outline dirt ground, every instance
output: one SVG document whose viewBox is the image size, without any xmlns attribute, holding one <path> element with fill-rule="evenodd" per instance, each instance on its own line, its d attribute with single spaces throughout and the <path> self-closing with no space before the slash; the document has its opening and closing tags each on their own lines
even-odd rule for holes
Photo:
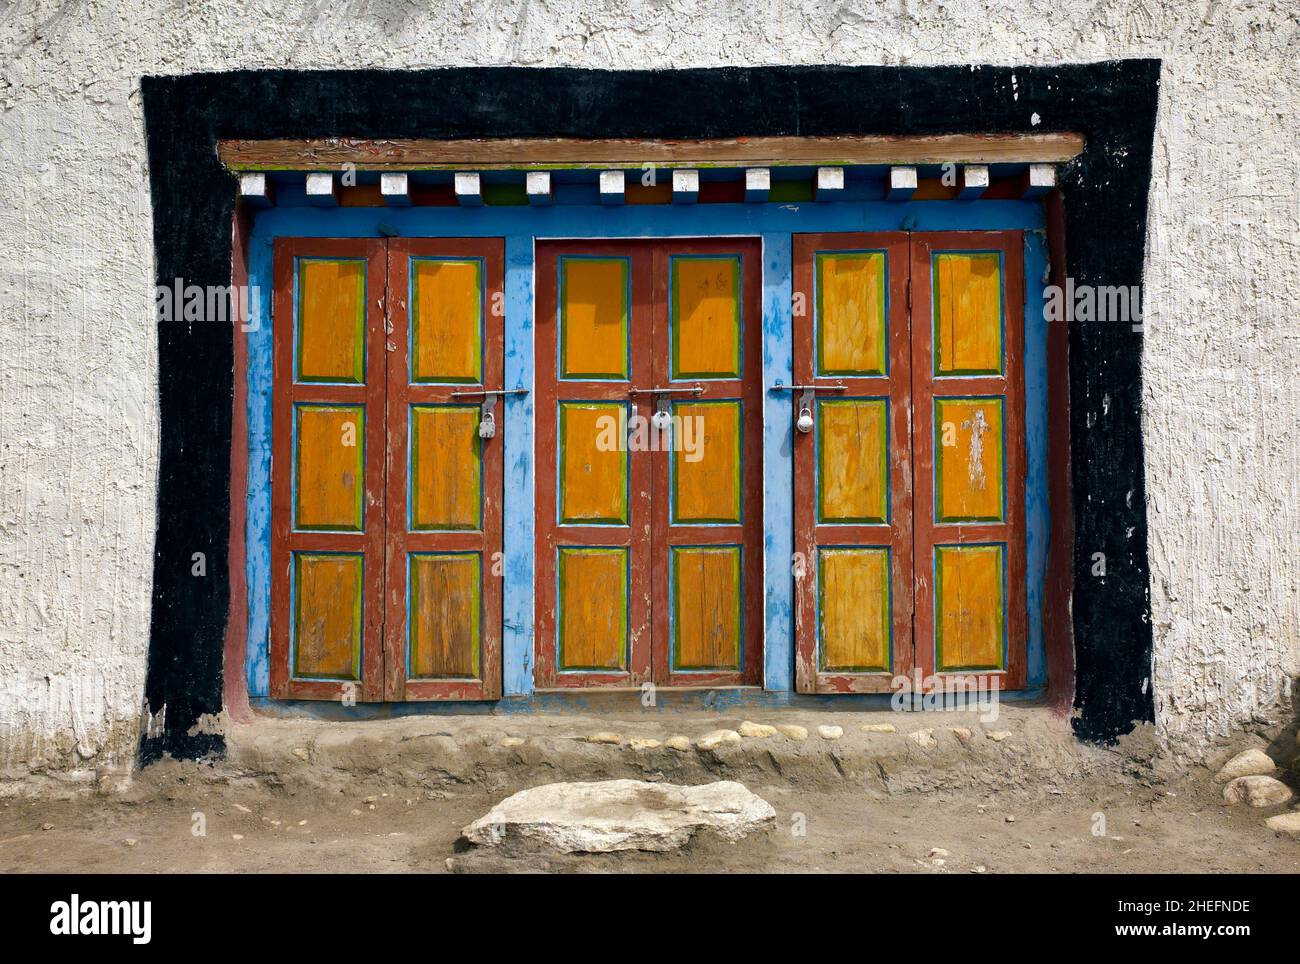
<svg viewBox="0 0 1300 964">
<path fill-rule="evenodd" d="M 1013 872 L 1300 872 L 1300 841 L 1266 830 L 1263 818 L 1290 807 L 1261 810 L 1224 806 L 1210 769 L 1244 746 L 1261 746 L 1281 764 L 1278 774 L 1290 779 L 1296 748 L 1294 726 L 1243 734 L 1205 764 L 1187 766 L 1152 752 L 1141 733 L 1116 749 L 1083 746 L 1045 708 L 1004 709 L 997 723 L 983 723 L 976 714 L 813 713 L 683 714 L 611 718 L 533 715 L 524 717 L 425 717 L 355 723 L 266 720 L 230 728 L 227 760 L 208 763 L 163 761 L 132 775 L 108 772 L 67 779 L 0 783 L 0 872 L 372 872 L 587 871 L 1008 873 Z M 514 790 L 549 782 L 624 777 L 690 784 L 737 778 L 777 810 L 776 829 L 735 844 L 699 839 L 676 853 L 556 856 L 505 848 L 465 848 L 460 830 Z M 808 739 L 754 738 L 713 750 L 630 747 L 632 738 L 663 740 L 677 732 L 695 740 L 718 727 L 735 728 L 745 719 L 806 726 Z M 832 741 L 817 735 L 818 724 L 839 724 L 845 735 Z M 590 743 L 586 737 L 601 731 L 618 733 L 620 744 Z M 863 726 L 893 724 L 894 733 L 864 731 Z"/>
</svg>

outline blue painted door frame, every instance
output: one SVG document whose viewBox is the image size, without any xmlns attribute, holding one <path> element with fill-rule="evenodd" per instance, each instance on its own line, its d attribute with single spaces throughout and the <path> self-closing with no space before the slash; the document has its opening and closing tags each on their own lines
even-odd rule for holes
<svg viewBox="0 0 1300 964">
<path fill-rule="evenodd" d="M 783 695 L 793 690 L 793 518 L 792 406 L 788 395 L 765 390 L 776 382 L 790 383 L 792 372 L 792 234 L 807 232 L 1025 230 L 1025 362 L 1027 479 L 1028 683 L 1031 694 L 1046 683 L 1042 611 L 1048 533 L 1046 324 L 1042 309 L 1047 260 L 1043 208 L 1032 201 L 927 201 L 898 203 L 855 199 L 795 203 L 601 206 L 592 191 L 573 185 L 549 207 L 316 208 L 305 206 L 290 191 L 280 192 L 280 206 L 257 213 L 249 254 L 250 312 L 247 350 L 248 503 L 246 516 L 248 619 L 246 674 L 250 699 L 266 698 L 269 685 L 270 566 L 271 344 L 272 248 L 277 237 L 505 237 L 505 388 L 534 389 L 534 244 L 540 239 L 754 236 L 762 238 L 762 377 L 765 391 L 763 436 L 764 558 L 764 689 Z M 534 406 L 531 394 L 506 398 L 502 436 L 505 445 L 503 599 L 503 690 L 505 697 L 528 697 L 533 693 L 534 473 Z"/>
</svg>

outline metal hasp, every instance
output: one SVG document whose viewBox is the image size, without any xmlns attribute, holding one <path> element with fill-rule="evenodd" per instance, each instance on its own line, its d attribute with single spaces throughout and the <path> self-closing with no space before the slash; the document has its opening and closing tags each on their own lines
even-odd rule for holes
<svg viewBox="0 0 1300 964">
<path fill-rule="evenodd" d="M 694 386 L 684 387 L 662 387 L 646 389 L 633 388 L 629 390 L 629 395 L 634 397 L 638 395 L 654 395 L 656 399 L 655 410 L 651 418 L 651 427 L 658 431 L 667 430 L 671 425 L 670 401 L 668 396 L 676 394 L 688 394 L 698 396 L 702 394 L 704 390 L 702 385 L 697 382 Z"/>
<path fill-rule="evenodd" d="M 807 434 L 812 432 L 814 425 L 812 410 L 813 401 L 816 392 L 841 392 L 846 390 L 846 386 L 841 382 L 827 385 L 811 384 L 798 384 L 786 385 L 778 381 L 772 387 L 772 391 L 784 391 L 799 392 L 798 411 L 796 419 L 796 428 L 800 433 Z"/>
<path fill-rule="evenodd" d="M 483 396 L 478 434 L 481 439 L 487 440 L 495 437 L 496 433 L 494 410 L 498 396 L 529 394 L 527 389 L 493 390 L 477 389 L 452 392 L 450 396 L 454 398 Z"/>
</svg>

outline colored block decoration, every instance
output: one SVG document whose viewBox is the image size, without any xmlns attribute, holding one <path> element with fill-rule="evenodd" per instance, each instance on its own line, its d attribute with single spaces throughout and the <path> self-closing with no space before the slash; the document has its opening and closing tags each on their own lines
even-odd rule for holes
<svg viewBox="0 0 1300 964">
<path fill-rule="evenodd" d="M 671 315 L 671 366 L 673 379 L 740 377 L 741 371 L 740 258 L 736 257 L 675 256 L 670 259 Z"/>
<path fill-rule="evenodd" d="M 935 556 L 936 668 L 942 672 L 960 670 L 995 670 L 1004 668 L 1005 585 L 1004 546 L 1000 544 L 975 544 L 971 545 L 935 545 Z"/>
<path fill-rule="evenodd" d="M 365 407 L 361 405 L 335 405 L 298 403 L 294 408 L 294 528 L 301 530 L 361 531 L 364 527 L 363 505 L 364 477 Z"/>
<path fill-rule="evenodd" d="M 295 380 L 299 382 L 317 382 L 363 384 L 365 380 L 366 344 L 366 261 L 356 259 L 344 260 L 301 258 L 297 260 L 297 313 L 295 329 Z"/>
<path fill-rule="evenodd" d="M 935 517 L 937 522 L 1000 521 L 1004 515 L 1004 461 L 1003 398 L 995 397 L 939 397 L 934 399 L 935 447 Z"/>
<path fill-rule="evenodd" d="M 560 452 L 558 507 L 560 524 L 628 525 L 628 498 L 627 405 L 619 402 L 561 402 L 559 406 L 559 426 Z"/>
<path fill-rule="evenodd" d="M 819 253 L 815 257 L 816 317 L 816 361 L 818 375 L 842 375 L 867 376 L 887 374 L 888 346 L 886 297 L 887 287 L 886 253 L 882 251 Z"/>
<path fill-rule="evenodd" d="M 481 620 L 481 556 L 477 553 L 410 553 L 408 557 L 409 574 L 408 623 L 408 679 L 477 678 L 480 674 Z"/>
<path fill-rule="evenodd" d="M 557 666 L 560 671 L 626 671 L 628 662 L 629 551 L 625 548 L 589 548 L 565 547 L 558 550 L 557 567 L 558 589 L 558 653 Z"/>
<path fill-rule="evenodd" d="M 410 423 L 409 520 L 411 530 L 477 530 L 481 525 L 482 487 L 482 443 L 478 435 L 480 408 L 476 405 L 411 405 Z"/>
<path fill-rule="evenodd" d="M 671 548 L 672 606 L 672 667 L 674 671 L 709 670 L 737 670 L 741 668 L 742 610 L 741 546 L 677 547 Z"/>
<path fill-rule="evenodd" d="M 629 376 L 629 260 L 625 258 L 591 258 L 565 257 L 560 259 L 560 307 L 559 372 L 561 378 L 594 380 L 599 379 L 626 380 Z"/>
<path fill-rule="evenodd" d="M 478 383 L 482 381 L 484 322 L 484 275 L 482 262 L 477 259 L 446 259 L 412 258 L 410 275 L 411 293 L 411 382 Z"/>
<path fill-rule="evenodd" d="M 295 678 L 353 680 L 360 680 L 363 614 L 363 556 L 358 553 L 293 553 L 292 570 L 293 634 L 293 674 Z"/>
<path fill-rule="evenodd" d="M 818 399 L 816 435 L 817 455 L 817 497 L 818 521 L 823 523 L 860 524 L 887 523 L 889 519 L 889 455 L 888 399 L 883 398 L 861 399 Z"/>
<path fill-rule="evenodd" d="M 1004 320 L 1003 315 L 1003 283 L 1001 257 L 999 252 L 942 252 L 933 255 L 932 263 L 934 374 L 939 375 L 973 375 L 1000 374 L 1003 369 Z"/>
<path fill-rule="evenodd" d="M 824 548 L 818 550 L 817 565 L 819 668 L 820 672 L 883 672 L 891 669 L 891 609 L 889 548 Z"/>
<path fill-rule="evenodd" d="M 678 402 L 673 405 L 675 440 L 672 453 L 672 523 L 740 523 L 742 519 L 742 402 L 737 401 Z"/>
</svg>

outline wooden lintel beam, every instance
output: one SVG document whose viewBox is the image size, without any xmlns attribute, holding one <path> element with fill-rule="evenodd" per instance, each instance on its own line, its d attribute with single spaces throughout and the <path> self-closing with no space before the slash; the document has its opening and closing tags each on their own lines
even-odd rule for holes
<svg viewBox="0 0 1300 964">
<path fill-rule="evenodd" d="M 910 136 L 765 137 L 691 141 L 612 139 L 363 140 L 338 138 L 313 140 L 225 140 L 217 144 L 222 163 L 232 171 L 288 170 L 303 171 L 338 171 L 347 163 L 359 170 L 400 170 L 637 169 L 648 163 L 672 168 L 881 165 L 1030 163 L 1053 164 L 1066 162 L 1081 153 L 1085 142 L 1080 134 L 1064 132 L 1028 134 L 977 134 Z"/>
</svg>

